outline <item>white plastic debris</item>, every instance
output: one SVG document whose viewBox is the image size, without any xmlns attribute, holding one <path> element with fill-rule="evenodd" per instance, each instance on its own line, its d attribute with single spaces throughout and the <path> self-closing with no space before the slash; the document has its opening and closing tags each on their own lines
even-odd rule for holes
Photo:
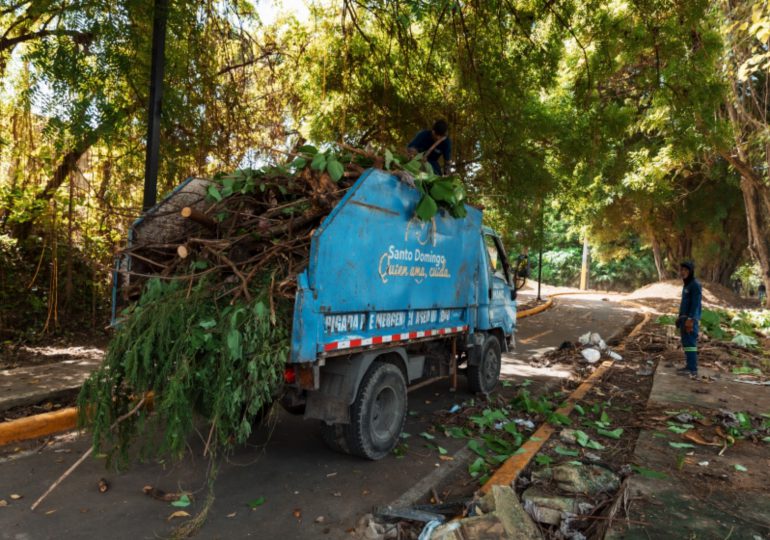
<svg viewBox="0 0 770 540">
<path fill-rule="evenodd" d="M 534 422 L 528 419 L 517 418 L 513 420 L 515 424 L 530 429 L 534 429 L 535 425 Z"/>
<path fill-rule="evenodd" d="M 595 332 L 590 334 L 590 343 L 594 345 L 598 345 L 603 342 L 601 335 Z"/>
<path fill-rule="evenodd" d="M 697 464 L 702 467 L 707 467 L 709 465 L 709 461 L 702 461 Z"/>
<path fill-rule="evenodd" d="M 582 349 L 581 354 L 586 361 L 591 364 L 595 363 L 599 361 L 601 357 L 601 353 L 597 350 L 593 348 L 587 348 L 583 350 Z"/>
<path fill-rule="evenodd" d="M 584 334 L 585 335 L 580 336 L 578 340 L 581 345 L 588 345 L 590 341 L 591 335 L 590 331 Z"/>
<path fill-rule="evenodd" d="M 608 356 L 614 360 L 619 361 L 620 361 L 624 358 L 621 355 L 611 350 L 607 352 Z"/>
</svg>

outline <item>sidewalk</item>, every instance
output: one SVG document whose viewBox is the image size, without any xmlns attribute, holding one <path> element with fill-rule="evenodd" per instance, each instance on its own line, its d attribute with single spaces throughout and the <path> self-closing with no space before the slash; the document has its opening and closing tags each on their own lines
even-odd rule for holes
<svg viewBox="0 0 770 540">
<path fill-rule="evenodd" d="M 648 469 L 648 477 L 640 474 L 628 477 L 625 498 L 626 514 L 631 522 L 621 518 L 615 521 L 606 539 L 687 538 L 698 539 L 723 539 L 727 538 L 761 540 L 769 537 L 770 524 L 770 444 L 739 439 L 720 455 L 723 445 L 710 446 L 687 439 L 671 430 L 644 430 L 639 434 L 634 456 L 636 465 Z M 693 432 L 703 435 L 703 442 L 714 440 L 706 434 L 718 425 L 713 419 L 742 411 L 756 415 L 770 413 L 770 387 L 735 382 L 730 375 L 722 375 L 703 368 L 700 373 L 716 378 L 710 383 L 693 381 L 675 374 L 675 367 L 665 367 L 662 362 L 655 373 L 653 387 L 644 416 L 652 416 L 657 420 L 681 412 L 695 413 Z M 704 418 L 697 416 L 699 410 Z"/>
<path fill-rule="evenodd" d="M 55 398 L 69 391 L 78 389 L 89 375 L 101 365 L 104 351 L 94 348 L 73 347 L 67 349 L 67 359 L 40 365 L 0 370 L 0 413 L 14 407 L 28 405 Z"/>
</svg>

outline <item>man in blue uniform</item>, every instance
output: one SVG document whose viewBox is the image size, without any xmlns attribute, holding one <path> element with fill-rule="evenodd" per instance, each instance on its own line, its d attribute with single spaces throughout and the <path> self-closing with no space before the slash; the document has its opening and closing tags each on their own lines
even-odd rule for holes
<svg viewBox="0 0 770 540">
<path fill-rule="evenodd" d="M 448 136 L 448 125 L 445 120 L 441 119 L 435 122 L 431 130 L 422 130 L 418 132 L 408 146 L 407 150 L 410 155 L 417 153 L 423 153 L 426 160 L 432 167 L 435 174 L 440 175 L 446 174 L 448 165 L 451 157 L 451 142 Z M 444 160 L 444 169 L 439 164 L 439 160 L 442 156 Z"/>
<path fill-rule="evenodd" d="M 686 359 L 686 366 L 677 370 L 680 375 L 688 375 L 694 379 L 698 375 L 697 352 L 697 342 L 699 323 L 701 312 L 702 289 L 700 283 L 694 278 L 694 263 L 686 261 L 680 264 L 679 274 L 684 283 L 678 318 L 676 324 L 681 333 L 681 340 Z"/>
</svg>

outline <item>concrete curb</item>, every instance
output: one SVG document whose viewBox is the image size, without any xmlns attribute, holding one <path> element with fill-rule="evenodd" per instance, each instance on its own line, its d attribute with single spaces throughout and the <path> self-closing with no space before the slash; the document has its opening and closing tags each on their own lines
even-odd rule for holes
<svg viewBox="0 0 770 540">
<path fill-rule="evenodd" d="M 431 488 L 435 488 L 445 479 L 450 475 L 462 467 L 466 466 L 471 459 L 473 455 L 467 446 L 466 446 L 454 454 L 452 461 L 446 462 L 446 465 L 437 468 L 417 482 L 414 486 L 405 492 L 397 499 L 391 502 L 389 506 L 394 508 L 409 507 L 418 503 L 420 499 L 431 493 Z"/>
<path fill-rule="evenodd" d="M 0 424 L 0 446 L 15 442 L 43 437 L 56 433 L 75 429 L 77 424 L 78 409 L 74 406 L 57 411 L 35 415 Z"/>
</svg>

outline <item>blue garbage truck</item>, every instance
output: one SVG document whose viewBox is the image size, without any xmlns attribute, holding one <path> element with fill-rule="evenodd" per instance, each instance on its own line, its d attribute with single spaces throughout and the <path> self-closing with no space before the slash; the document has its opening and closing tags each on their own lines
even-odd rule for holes
<svg viewBox="0 0 770 540">
<path fill-rule="evenodd" d="M 514 276 L 500 238 L 482 223 L 482 211 L 466 205 L 467 217 L 457 219 L 442 210 L 430 221 L 421 221 L 415 215 L 421 192 L 386 171 L 371 169 L 365 172 L 313 233 L 308 267 L 299 274 L 294 308 L 290 362 L 285 369 L 286 390 L 282 402 L 289 411 L 302 412 L 305 418 L 321 420 L 323 440 L 336 450 L 371 459 L 382 458 L 396 447 L 407 416 L 407 391 L 446 378 L 456 390 L 458 367 L 464 367 L 471 392 L 489 393 L 498 382 L 502 353 L 513 347 L 516 310 Z"/>
</svg>

